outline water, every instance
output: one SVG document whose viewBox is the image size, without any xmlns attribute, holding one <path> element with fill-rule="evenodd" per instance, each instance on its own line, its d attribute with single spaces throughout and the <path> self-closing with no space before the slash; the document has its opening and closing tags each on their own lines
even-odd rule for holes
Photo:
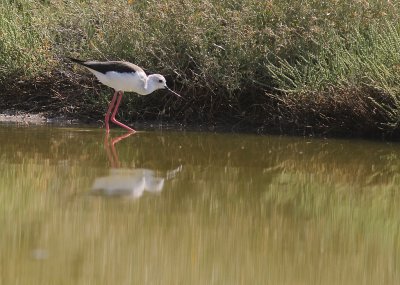
<svg viewBox="0 0 400 285">
<path fill-rule="evenodd" d="M 225 134 L 150 131 L 124 137 L 124 133 L 114 130 L 108 138 L 102 129 L 83 128 L 25 127 L 14 125 L 0 125 L 0 284 L 400 284 L 400 159 L 400 144 L 394 143 Z"/>
</svg>

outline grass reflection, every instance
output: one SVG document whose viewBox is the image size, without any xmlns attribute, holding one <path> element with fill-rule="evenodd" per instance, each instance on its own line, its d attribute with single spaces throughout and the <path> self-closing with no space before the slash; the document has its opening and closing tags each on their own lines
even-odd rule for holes
<svg viewBox="0 0 400 285">
<path fill-rule="evenodd" d="M 2 231 L 0 245 L 0 284 L 166 284 L 301 284 L 381 284 L 397 284 L 400 280 L 398 269 L 399 253 L 399 192 L 399 145 L 374 142 L 229 135 L 216 134 L 143 132 L 126 138 L 114 145 L 114 165 L 110 162 L 102 130 L 27 128 L 0 128 L 0 224 Z M 165 177 L 169 170 L 182 166 L 181 171 L 172 179 L 165 179 L 160 195 L 144 194 L 137 200 L 109 199 L 88 195 L 95 180 L 108 175 L 110 166 L 125 169 L 147 169 L 154 172 L 156 177 Z"/>
</svg>

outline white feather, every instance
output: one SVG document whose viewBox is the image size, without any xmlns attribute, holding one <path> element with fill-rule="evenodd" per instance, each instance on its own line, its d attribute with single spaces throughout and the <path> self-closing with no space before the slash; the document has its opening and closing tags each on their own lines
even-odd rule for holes
<svg viewBox="0 0 400 285">
<path fill-rule="evenodd" d="M 104 74 L 95 70 L 89 69 L 97 78 L 103 84 L 112 88 L 117 91 L 135 92 L 141 95 L 147 95 L 148 93 L 145 88 L 146 82 L 147 77 L 145 73 L 140 71 L 133 73 L 121 73 L 113 71 L 108 72 Z"/>
</svg>

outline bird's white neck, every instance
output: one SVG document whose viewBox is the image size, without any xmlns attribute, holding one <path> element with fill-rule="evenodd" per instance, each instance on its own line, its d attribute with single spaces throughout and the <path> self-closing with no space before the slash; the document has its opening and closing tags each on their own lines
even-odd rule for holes
<svg viewBox="0 0 400 285">
<path fill-rule="evenodd" d="M 159 89 L 157 85 L 156 85 L 154 80 L 152 80 L 153 74 L 147 77 L 143 88 L 143 94 L 141 95 L 147 95 L 153 92 L 158 89 Z"/>
</svg>

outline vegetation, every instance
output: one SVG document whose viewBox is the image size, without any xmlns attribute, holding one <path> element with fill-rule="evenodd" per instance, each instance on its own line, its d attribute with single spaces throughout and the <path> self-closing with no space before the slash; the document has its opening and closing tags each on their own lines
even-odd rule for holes
<svg viewBox="0 0 400 285">
<path fill-rule="evenodd" d="M 390 136 L 400 136 L 400 80 L 400 4 L 395 1 L 343 1 L 246 0 L 168 1 L 121 1 L 1 0 L 0 13 L 0 109 L 19 108 L 67 115 L 72 114 L 94 121 L 102 117 L 110 91 L 97 85 L 90 75 L 66 61 L 65 55 L 102 60 L 127 60 L 146 67 L 146 71 L 166 74 L 171 86 L 186 97 L 183 101 L 166 95 L 141 98 L 134 96 L 126 97 L 120 115 L 126 120 L 174 120 L 181 123 L 233 124 L 238 129 L 253 127 L 260 132 L 276 131 L 285 133 Z"/>
</svg>

